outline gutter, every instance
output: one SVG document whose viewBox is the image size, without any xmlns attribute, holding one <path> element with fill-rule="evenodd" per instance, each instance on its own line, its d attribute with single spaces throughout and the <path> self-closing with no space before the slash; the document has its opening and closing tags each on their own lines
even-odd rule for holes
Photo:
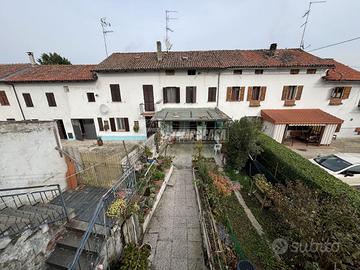
<svg viewBox="0 0 360 270">
<path fill-rule="evenodd" d="M 23 110 L 21 105 L 16 91 L 15 86 L 16 85 L 12 84 L 11 85 L 15 94 L 16 99 L 22 115 L 24 121 L 25 120 L 26 120 Z"/>
</svg>

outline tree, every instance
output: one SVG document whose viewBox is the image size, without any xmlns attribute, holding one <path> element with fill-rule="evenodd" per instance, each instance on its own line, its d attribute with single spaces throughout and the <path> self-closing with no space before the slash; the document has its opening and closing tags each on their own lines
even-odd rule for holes
<svg viewBox="0 0 360 270">
<path fill-rule="evenodd" d="M 235 120 L 228 125 L 228 139 L 224 146 L 224 152 L 226 160 L 226 166 L 232 169 L 241 170 L 245 165 L 248 159 L 249 154 L 251 155 L 255 155 L 259 154 L 262 150 L 259 141 L 259 135 L 261 131 L 261 122 L 258 120 L 251 119 L 247 117 L 244 117 L 239 120 Z"/>
<path fill-rule="evenodd" d="M 53 53 L 44 53 L 40 56 L 42 57 L 38 59 L 38 62 L 42 65 L 71 65 L 71 63 L 67 58 L 63 57 L 55 52 Z"/>
</svg>

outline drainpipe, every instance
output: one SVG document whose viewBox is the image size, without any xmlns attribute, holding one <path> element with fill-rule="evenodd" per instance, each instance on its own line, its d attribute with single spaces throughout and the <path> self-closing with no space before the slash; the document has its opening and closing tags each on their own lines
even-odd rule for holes
<svg viewBox="0 0 360 270">
<path fill-rule="evenodd" d="M 219 100 L 220 86 L 220 75 L 221 71 L 222 70 L 218 71 L 218 75 L 217 86 L 217 98 L 216 106 L 217 108 L 219 104 Z"/>
<path fill-rule="evenodd" d="M 11 84 L 12 87 L 15 94 L 16 99 L 22 115 L 24 121 L 25 120 L 26 120 L 23 110 L 18 97 L 14 84 Z"/>
</svg>

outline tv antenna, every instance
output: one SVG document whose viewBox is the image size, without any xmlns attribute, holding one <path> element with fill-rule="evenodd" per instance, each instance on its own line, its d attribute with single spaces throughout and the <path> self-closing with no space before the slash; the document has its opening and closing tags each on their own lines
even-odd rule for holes
<svg viewBox="0 0 360 270">
<path fill-rule="evenodd" d="M 109 30 L 109 27 L 111 27 L 111 24 L 110 23 L 106 21 L 106 17 L 102 17 L 101 19 L 100 17 L 100 21 L 102 29 L 103 36 L 105 49 L 106 55 L 108 58 L 108 52 L 107 48 L 106 35 L 109 33 L 115 32 L 111 30 Z"/>
<path fill-rule="evenodd" d="M 305 47 L 304 40 L 306 29 L 307 26 L 310 13 L 312 4 L 324 3 L 327 1 L 310 1 L 309 3 L 309 7 L 308 9 L 302 17 L 304 18 L 304 17 L 306 18 L 304 23 L 300 26 L 303 27 L 303 31 L 301 40 L 300 44 L 300 48 L 304 50 Z"/>
<path fill-rule="evenodd" d="M 169 25 L 171 20 L 176 20 L 179 18 L 173 17 L 169 14 L 176 13 L 178 12 L 174 10 L 166 10 L 166 30 L 165 41 L 166 51 L 169 51 L 172 47 L 172 45 L 169 38 L 169 32 L 174 32 L 174 30 L 170 28 L 170 26 Z"/>
</svg>

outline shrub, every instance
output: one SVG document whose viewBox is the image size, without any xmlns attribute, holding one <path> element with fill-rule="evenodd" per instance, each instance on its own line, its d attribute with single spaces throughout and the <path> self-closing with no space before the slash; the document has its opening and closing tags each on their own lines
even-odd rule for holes
<svg viewBox="0 0 360 270">
<path fill-rule="evenodd" d="M 258 137 L 261 131 L 260 132 L 261 125 L 259 121 L 251 119 L 247 117 L 244 117 L 239 120 L 235 120 L 228 125 L 228 139 L 224 145 L 224 152 L 226 159 L 226 163 L 227 167 L 237 170 L 241 170 L 245 165 L 248 159 L 248 155 L 256 155 L 261 152 L 261 148 Z"/>
<path fill-rule="evenodd" d="M 261 134 L 260 137 L 263 150 L 258 159 L 264 166 L 274 174 L 276 173 L 276 178 L 283 183 L 290 181 L 301 181 L 310 187 L 316 188 L 329 195 L 335 198 L 349 198 L 349 202 L 356 208 L 360 208 L 360 192 L 349 186 L 311 162 L 264 134 Z"/>
<path fill-rule="evenodd" d="M 148 258 L 150 255 L 151 250 L 150 249 L 148 245 L 146 245 L 139 247 L 134 244 L 131 243 L 126 246 L 124 250 L 124 257 L 122 261 L 121 260 L 121 265 L 120 270 L 145 270 L 149 269 L 149 265 Z"/>
</svg>

